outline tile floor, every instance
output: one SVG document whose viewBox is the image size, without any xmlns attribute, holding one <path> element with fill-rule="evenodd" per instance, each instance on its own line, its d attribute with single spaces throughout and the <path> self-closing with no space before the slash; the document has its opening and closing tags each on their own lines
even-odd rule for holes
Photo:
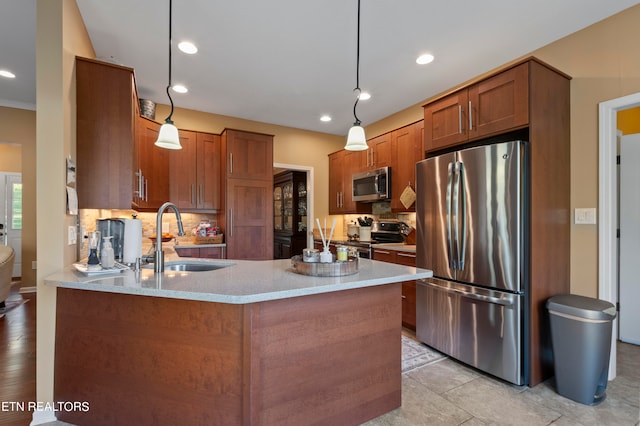
<svg viewBox="0 0 640 426">
<path fill-rule="evenodd" d="M 449 358 L 403 373 L 402 407 L 368 422 L 365 426 L 410 425 L 551 425 L 633 425 L 638 426 L 640 422 L 640 346 L 618 343 L 618 370 L 616 379 L 608 383 L 606 401 L 592 407 L 577 403 L 555 393 L 553 378 L 532 388 L 516 386 L 493 378 Z"/>
</svg>

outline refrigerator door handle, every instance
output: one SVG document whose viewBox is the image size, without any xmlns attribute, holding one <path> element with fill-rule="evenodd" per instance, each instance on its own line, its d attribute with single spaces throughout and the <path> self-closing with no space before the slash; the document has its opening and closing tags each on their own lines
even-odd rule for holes
<svg viewBox="0 0 640 426">
<path fill-rule="evenodd" d="M 449 266 L 451 269 L 455 269 L 455 263 L 453 255 L 452 246 L 452 228 L 451 224 L 452 220 L 452 211 L 451 207 L 452 199 L 452 183 L 455 165 L 456 163 L 452 162 L 448 164 L 448 177 L 446 195 L 446 225 L 447 243 Z"/>
<path fill-rule="evenodd" d="M 458 171 L 461 190 L 459 195 L 461 207 L 462 231 L 462 237 L 461 248 L 458 252 L 458 270 L 464 270 L 465 262 L 465 258 L 467 238 L 467 216 L 466 212 L 467 208 L 466 193 L 466 178 L 465 174 L 464 163 L 459 162 Z M 459 223 L 458 221 L 455 223 Z"/>
<path fill-rule="evenodd" d="M 460 240 L 459 227 L 460 223 L 459 218 L 460 188 L 460 170 L 461 162 L 454 162 L 453 169 L 454 174 L 453 179 L 453 189 L 452 212 L 452 221 L 454 222 L 453 229 L 453 235 L 454 269 L 459 270 L 461 269 L 460 260 Z"/>
</svg>

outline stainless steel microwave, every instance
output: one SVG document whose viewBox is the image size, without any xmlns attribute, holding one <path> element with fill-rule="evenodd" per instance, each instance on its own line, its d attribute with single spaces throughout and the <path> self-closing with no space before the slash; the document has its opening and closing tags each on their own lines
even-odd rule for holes
<svg viewBox="0 0 640 426">
<path fill-rule="evenodd" d="M 371 202 L 389 199 L 391 196 L 391 167 L 383 167 L 352 175 L 352 196 L 354 201 L 367 202 Z"/>
</svg>

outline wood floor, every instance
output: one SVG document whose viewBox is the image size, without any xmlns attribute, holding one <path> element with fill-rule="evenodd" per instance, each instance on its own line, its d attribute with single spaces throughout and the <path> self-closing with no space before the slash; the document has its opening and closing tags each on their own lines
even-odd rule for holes
<svg viewBox="0 0 640 426">
<path fill-rule="evenodd" d="M 24 426 L 29 424 L 32 419 L 32 413 L 27 410 L 28 403 L 36 400 L 36 300 L 35 293 L 20 295 L 18 291 L 20 283 L 18 282 L 13 285 L 11 294 L 8 300 L 13 300 L 23 298 L 29 300 L 20 306 L 9 311 L 0 321 L 0 425 L 7 426 Z M 25 410 L 20 410 L 18 403 L 24 403 Z"/>
</svg>

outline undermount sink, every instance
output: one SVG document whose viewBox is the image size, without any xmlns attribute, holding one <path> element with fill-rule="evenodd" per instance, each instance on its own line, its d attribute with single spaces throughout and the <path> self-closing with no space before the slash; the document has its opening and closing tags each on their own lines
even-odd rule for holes
<svg viewBox="0 0 640 426">
<path fill-rule="evenodd" d="M 164 267 L 165 271 L 181 271 L 196 272 L 211 271 L 221 269 L 230 266 L 230 264 L 214 263 L 209 262 L 187 261 L 171 261 L 169 262 L 165 262 Z M 144 265 L 143 268 L 148 269 L 154 269 L 154 264 Z"/>
</svg>

